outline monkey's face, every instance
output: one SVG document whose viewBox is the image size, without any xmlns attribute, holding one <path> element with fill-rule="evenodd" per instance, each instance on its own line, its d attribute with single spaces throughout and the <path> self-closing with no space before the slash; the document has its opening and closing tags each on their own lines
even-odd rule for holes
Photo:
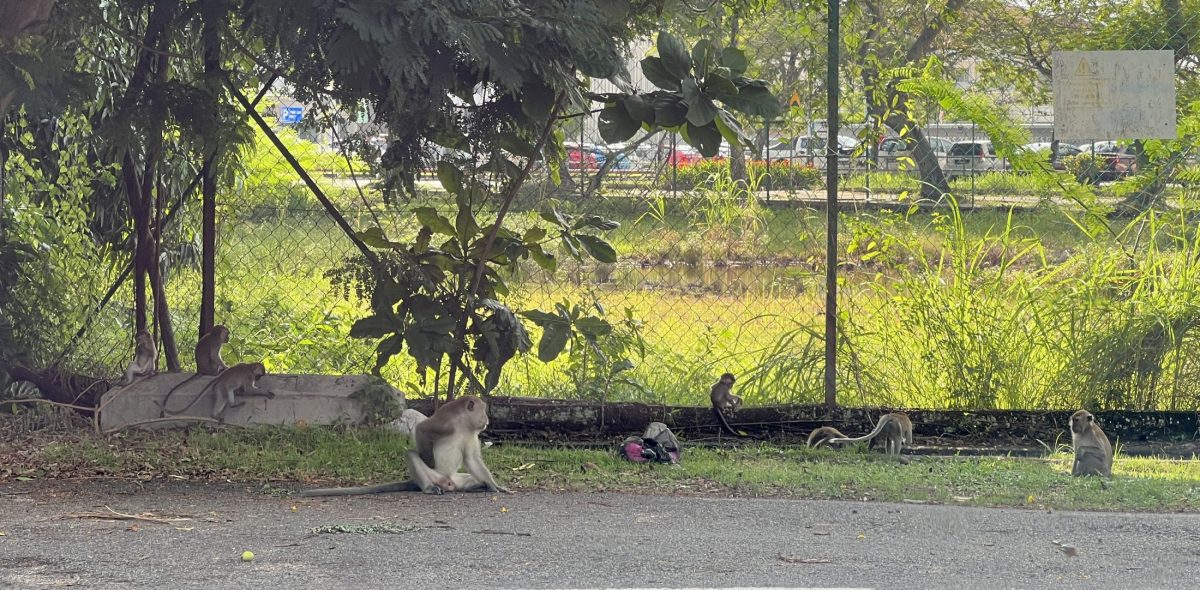
<svg viewBox="0 0 1200 590">
<path fill-rule="evenodd" d="M 219 325 L 214 328 L 214 330 L 218 331 L 219 336 L 218 340 L 222 343 L 229 343 L 230 332 L 224 325 Z"/>
<path fill-rule="evenodd" d="M 263 363 L 255 363 L 253 366 L 253 374 L 256 379 L 265 376 L 265 367 Z"/>
<path fill-rule="evenodd" d="M 1086 412 L 1078 412 L 1071 417 L 1071 429 L 1074 433 L 1081 434 L 1088 432 L 1094 423 L 1094 416 Z"/>
</svg>

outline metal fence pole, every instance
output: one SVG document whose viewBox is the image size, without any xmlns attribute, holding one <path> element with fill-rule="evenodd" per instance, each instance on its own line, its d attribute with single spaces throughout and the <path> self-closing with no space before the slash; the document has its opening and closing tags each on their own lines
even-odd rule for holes
<svg viewBox="0 0 1200 590">
<path fill-rule="evenodd" d="M 831 409 L 837 406 L 836 386 L 837 320 L 837 258 L 838 196 L 837 191 L 838 169 L 838 149 L 837 138 L 840 125 L 838 108 L 839 104 L 839 32 L 840 25 L 839 0 L 829 0 L 828 29 L 827 106 L 828 118 L 827 157 L 826 161 L 827 203 L 826 297 L 824 394 L 827 407 Z"/>
</svg>

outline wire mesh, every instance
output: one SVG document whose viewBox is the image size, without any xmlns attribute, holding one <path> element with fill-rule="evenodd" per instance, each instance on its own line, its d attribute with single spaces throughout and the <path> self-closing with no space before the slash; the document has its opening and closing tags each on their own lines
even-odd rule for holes
<svg viewBox="0 0 1200 590">
<path fill-rule="evenodd" d="M 697 404 L 720 372 L 734 372 L 749 403 L 822 401 L 827 139 L 836 136 L 840 211 L 838 388 L 840 403 L 966 407 L 1196 407 L 1200 394 L 1195 352 L 1197 244 L 1194 229 L 1197 23 L 1200 7 L 1187 3 L 968 3 L 950 0 L 928 14 L 904 3 L 873 0 L 843 7 L 838 80 L 826 79 L 825 12 L 809 3 L 785 1 L 742 13 L 718 6 L 694 24 L 676 24 L 686 41 L 716 37 L 747 51 L 754 75 L 766 79 L 784 107 L 780 118 L 739 120 L 756 145 L 705 159 L 675 132 L 641 132 L 622 144 L 605 144 L 594 112 L 573 113 L 562 125 L 567 158 L 558 182 L 546 167 L 538 168 L 517 199 L 510 221 L 519 230 L 536 223 L 537 210 L 551 203 L 572 214 L 596 214 L 622 223 L 606 236 L 621 255 L 617 264 L 575 262 L 561 250 L 556 274 L 520 263 L 507 302 L 519 311 L 578 304 L 617 326 L 599 367 L 572 353 L 548 365 L 527 354 L 506 369 L 499 393 L 577 398 L 603 384 L 608 398 Z M 361 297 L 330 278 L 355 248 L 261 132 L 219 195 L 216 316 L 232 329 L 231 360 L 264 358 L 272 371 L 335 373 L 367 371 L 373 364 L 373 342 L 349 338 L 350 325 L 368 309 Z M 430 169 L 418 178 L 416 195 L 386 201 L 355 145 L 387 146 L 367 110 L 301 103 L 288 96 L 285 78 L 259 106 L 283 141 L 356 230 L 379 225 L 395 239 L 412 239 L 412 208 L 451 202 Z M 1171 49 L 1179 132 L 1175 140 L 1059 136 L 1050 68 L 1055 50 Z M 199 206 L 189 199 L 176 223 L 168 227 L 161 252 L 173 321 L 185 367 L 195 338 L 199 300 Z M 85 317 L 83 338 L 71 341 L 76 326 L 50 326 L 70 368 L 115 376 L 130 353 L 131 288 L 123 283 L 107 306 Z M 70 305 L 91 311 L 124 270 L 122 263 L 97 264 Z M 391 381 L 420 391 L 413 361 L 401 354 L 384 371 Z M 630 48 L 631 83 L 639 92 L 653 91 L 637 64 L 654 46 L 649 40 Z M 832 82 L 840 86 L 842 126 L 827 129 L 825 91 Z M 606 372 L 625 359 L 635 365 L 619 383 Z M 617 92 L 608 81 L 595 80 L 593 92 Z M 17 192 L 9 208 L 30 207 Z M 477 214 L 484 219 L 496 214 L 492 203 Z"/>
</svg>

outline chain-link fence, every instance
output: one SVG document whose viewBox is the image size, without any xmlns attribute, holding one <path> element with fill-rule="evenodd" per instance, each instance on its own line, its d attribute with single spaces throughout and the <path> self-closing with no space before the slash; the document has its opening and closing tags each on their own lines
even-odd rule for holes
<svg viewBox="0 0 1200 590">
<path fill-rule="evenodd" d="M 720 6 L 671 26 L 689 43 L 707 37 L 745 50 L 754 76 L 766 79 L 784 107 L 779 119 L 738 121 L 756 145 L 704 158 L 677 133 L 640 132 L 625 143 L 605 143 L 596 112 L 571 113 L 562 125 L 566 155 L 562 169 L 538 168 L 516 201 L 510 221 L 517 231 L 536 224 L 537 212 L 549 206 L 621 222 L 607 237 L 620 255 L 617 264 L 577 263 L 562 249 L 554 274 L 523 262 L 511 282 L 507 302 L 518 310 L 576 306 L 614 326 L 589 352 L 574 349 L 550 364 L 522 355 L 507 366 L 498 393 L 699 403 L 716 375 L 731 370 L 750 403 L 823 401 L 827 142 L 835 136 L 840 230 L 838 242 L 838 386 L 840 403 L 964 407 L 1196 407 L 1200 392 L 1192 327 L 1200 318 L 1194 273 L 1200 270 L 1194 212 L 1195 32 L 1200 6 L 1176 3 L 1010 3 L 952 0 L 934 12 L 912 10 L 908 4 L 874 0 L 842 8 L 837 81 L 829 81 L 826 14 L 803 2 L 780 2 L 744 12 Z M 355 248 L 261 131 L 219 201 L 215 320 L 231 327 L 230 359 L 265 358 L 271 371 L 365 372 L 372 366 L 374 342 L 348 338 L 350 327 L 369 307 L 350 283 L 337 279 Z M 430 169 L 416 181 L 416 196 L 383 199 L 365 144 L 387 147 L 366 109 L 350 112 L 292 99 L 285 79 L 276 82 L 258 108 L 293 155 L 356 230 L 380 225 L 392 239 L 414 239 L 412 208 L 452 201 Z M 1179 129 L 1174 139 L 1060 133 L 1066 113 L 1052 90 L 1053 52 L 1100 49 L 1172 50 L 1166 88 L 1150 74 L 1076 65 L 1094 99 L 1068 108 L 1095 110 L 1113 99 L 1103 94 L 1118 85 L 1143 85 L 1147 98 L 1172 90 Z M 200 295 L 198 206 L 187 201 L 161 243 L 168 298 L 181 351 L 194 344 Z M 88 318 L 84 337 L 68 349 L 72 367 L 114 374 L 127 355 L 130 289 L 125 284 L 103 310 Z M 386 377 L 410 390 L 424 390 L 411 359 L 401 354 L 383 371 Z M 114 264 L 79 286 L 92 306 L 125 268 Z M 633 46 L 629 62 L 634 89 L 651 91 L 637 61 L 656 50 L 650 41 Z M 826 97 L 830 82 L 839 85 L 841 126 L 828 129 Z M 1104 116 L 1142 120 L 1138 105 L 1125 104 Z M 592 92 L 616 91 L 594 80 Z"/>
</svg>

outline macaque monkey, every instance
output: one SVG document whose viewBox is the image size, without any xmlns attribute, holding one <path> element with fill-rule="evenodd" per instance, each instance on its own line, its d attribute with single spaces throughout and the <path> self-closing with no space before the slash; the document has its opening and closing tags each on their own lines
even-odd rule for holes
<svg viewBox="0 0 1200 590">
<path fill-rule="evenodd" d="M 834 439 L 843 439 L 847 437 L 837 429 L 832 427 L 819 427 L 811 432 L 807 439 L 806 445 L 811 448 L 816 448 L 823 444 L 828 443 Z"/>
<path fill-rule="evenodd" d="M 712 411 L 724 430 L 732 436 L 743 437 L 743 435 L 733 430 L 724 414 L 724 411 L 735 412 L 742 402 L 740 397 L 732 393 L 731 389 L 736 380 L 733 374 L 727 372 L 722 374 L 718 381 L 712 387 L 710 391 L 710 397 L 712 404 Z"/>
<path fill-rule="evenodd" d="M 1094 475 L 1106 477 L 1111 477 L 1112 460 L 1113 456 L 1112 447 L 1108 438 L 1096 422 L 1092 414 L 1083 409 L 1074 413 L 1070 419 L 1070 424 L 1074 454 L 1072 476 L 1083 476 Z"/>
<path fill-rule="evenodd" d="M 272 392 L 256 388 L 256 381 L 266 373 L 263 363 L 240 363 L 226 369 L 208 383 L 192 401 L 181 410 L 172 412 L 166 408 L 165 403 L 161 406 L 162 414 L 169 416 L 176 416 L 185 412 L 211 391 L 213 395 L 210 417 L 222 423 L 228 409 L 244 405 L 245 401 L 237 401 L 237 396 L 260 396 L 272 400 L 276 395 Z"/>
<path fill-rule="evenodd" d="M 230 331 L 223 325 L 216 325 L 209 332 L 199 339 L 195 347 L 195 355 L 198 374 L 216 376 L 228 368 L 220 354 L 222 345 L 229 342 Z"/>
<path fill-rule="evenodd" d="M 126 386 L 132 384 L 136 377 L 150 376 L 154 374 L 157 360 L 157 349 L 152 335 L 146 329 L 142 329 L 137 332 L 135 339 L 135 352 L 134 357 L 128 367 L 122 380 L 119 385 Z"/>
<path fill-rule="evenodd" d="M 408 451 L 407 460 L 410 479 L 406 480 L 361 487 L 316 489 L 300 492 L 302 496 L 358 495 L 400 491 L 421 491 L 428 494 L 441 494 L 446 491 L 478 492 L 479 491 L 512 493 L 507 489 L 498 485 L 482 458 L 479 436 L 488 426 L 487 406 L 483 399 L 467 394 L 441 406 L 427 419 L 417 424 L 414 430 L 415 450 Z M 458 473 L 464 463 L 468 473 Z"/>
<path fill-rule="evenodd" d="M 874 430 L 868 434 L 858 438 L 832 438 L 825 441 L 831 444 L 836 443 L 848 443 L 869 441 L 878 436 L 883 436 L 885 452 L 890 455 L 900 455 L 902 449 L 905 444 L 912 445 L 912 423 L 905 413 L 894 412 L 886 414 L 879 419 Z"/>
<path fill-rule="evenodd" d="M 223 325 L 216 325 L 209 332 L 199 339 L 195 347 L 195 356 L 197 368 L 197 372 L 174 387 L 167 393 L 160 406 L 160 417 L 165 417 L 165 409 L 174 392 L 201 375 L 217 376 L 228 367 L 220 356 L 221 345 L 229 341 L 230 331 Z"/>
</svg>

